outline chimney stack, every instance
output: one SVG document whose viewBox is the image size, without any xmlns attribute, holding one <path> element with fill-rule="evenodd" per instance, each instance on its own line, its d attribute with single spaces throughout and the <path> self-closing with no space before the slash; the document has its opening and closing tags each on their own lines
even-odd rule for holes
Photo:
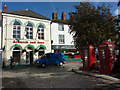
<svg viewBox="0 0 120 90">
<path fill-rule="evenodd" d="M 7 7 L 5 3 L 3 7 L 3 12 L 7 12 Z"/>
<path fill-rule="evenodd" d="M 62 20 L 66 20 L 66 17 L 65 12 L 62 12 L 61 18 Z"/>
<path fill-rule="evenodd" d="M 57 19 L 57 14 L 56 9 L 55 11 L 52 15 L 52 19 L 55 20 Z"/>
</svg>

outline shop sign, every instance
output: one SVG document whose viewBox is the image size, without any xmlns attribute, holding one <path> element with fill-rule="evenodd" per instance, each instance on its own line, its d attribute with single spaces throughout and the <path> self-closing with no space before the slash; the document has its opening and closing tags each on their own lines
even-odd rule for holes
<svg viewBox="0 0 120 90">
<path fill-rule="evenodd" d="M 31 42 L 25 41 L 13 41 L 13 43 L 25 43 L 36 44 L 36 43 L 39 44 L 44 44 L 44 42 L 41 42 L 37 41 L 39 42 L 33 41 L 29 41 Z"/>
</svg>

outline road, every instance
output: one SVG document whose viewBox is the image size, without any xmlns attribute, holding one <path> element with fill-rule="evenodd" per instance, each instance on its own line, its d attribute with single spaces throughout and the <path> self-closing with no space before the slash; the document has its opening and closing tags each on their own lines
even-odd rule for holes
<svg viewBox="0 0 120 90">
<path fill-rule="evenodd" d="M 77 74 L 71 71 L 71 69 L 77 67 L 81 66 L 80 62 L 79 61 L 77 62 L 68 62 L 62 66 L 61 67 L 57 66 L 48 66 L 45 68 L 40 68 L 35 66 L 21 67 L 16 67 L 11 70 L 10 69 L 4 70 L 3 71 L 2 87 L 5 88 L 107 88 L 105 87 L 109 88 L 110 85 L 115 83 L 109 81 L 98 78 Z"/>
</svg>

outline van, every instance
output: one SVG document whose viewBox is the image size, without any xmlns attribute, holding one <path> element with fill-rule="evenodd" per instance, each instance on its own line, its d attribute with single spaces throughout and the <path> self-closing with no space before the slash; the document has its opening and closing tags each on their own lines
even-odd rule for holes
<svg viewBox="0 0 120 90">
<path fill-rule="evenodd" d="M 65 62 L 64 54 L 62 53 L 48 53 L 42 56 L 42 57 L 35 61 L 35 64 L 38 64 L 42 67 L 46 67 L 46 65 L 53 65 L 51 64 L 62 66 Z"/>
</svg>

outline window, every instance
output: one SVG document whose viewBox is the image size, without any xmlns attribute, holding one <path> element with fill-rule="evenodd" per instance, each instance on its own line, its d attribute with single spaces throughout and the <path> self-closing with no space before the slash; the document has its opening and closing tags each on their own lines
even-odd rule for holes
<svg viewBox="0 0 120 90">
<path fill-rule="evenodd" d="M 64 31 L 64 25 L 62 24 L 58 24 L 58 30 L 63 31 Z"/>
<path fill-rule="evenodd" d="M 42 39 L 43 41 L 44 37 L 44 26 L 40 25 L 39 24 L 37 32 L 38 34 L 38 39 Z"/>
<path fill-rule="evenodd" d="M 64 44 L 65 43 L 64 36 L 65 35 L 59 35 L 59 44 Z"/>
<path fill-rule="evenodd" d="M 16 21 L 15 21 L 13 25 L 13 38 L 20 38 L 20 23 Z"/>
<path fill-rule="evenodd" d="M 50 55 L 48 54 L 46 54 L 46 58 L 50 58 Z"/>
<path fill-rule="evenodd" d="M 30 23 L 29 22 L 25 28 L 26 35 L 25 33 L 25 35 L 27 39 L 33 39 L 33 25 Z"/>
</svg>

